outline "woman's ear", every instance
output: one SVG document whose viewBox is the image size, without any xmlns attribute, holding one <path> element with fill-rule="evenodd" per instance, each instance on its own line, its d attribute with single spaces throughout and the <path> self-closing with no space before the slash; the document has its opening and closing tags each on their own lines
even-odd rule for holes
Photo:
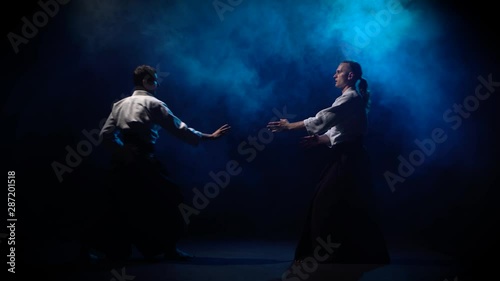
<svg viewBox="0 0 500 281">
<path fill-rule="evenodd" d="M 350 80 L 352 79 L 354 75 L 353 72 L 349 72 L 348 77 L 349 81 Z"/>
</svg>

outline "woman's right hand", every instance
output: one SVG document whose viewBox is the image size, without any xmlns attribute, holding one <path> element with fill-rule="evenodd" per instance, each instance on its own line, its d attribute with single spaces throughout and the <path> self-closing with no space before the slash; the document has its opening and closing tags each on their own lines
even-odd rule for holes
<svg viewBox="0 0 500 281">
<path fill-rule="evenodd" d="M 287 119 L 281 119 L 278 121 L 273 121 L 268 123 L 267 127 L 272 133 L 284 131 L 289 129 L 288 127 L 290 123 L 289 122 Z"/>
</svg>

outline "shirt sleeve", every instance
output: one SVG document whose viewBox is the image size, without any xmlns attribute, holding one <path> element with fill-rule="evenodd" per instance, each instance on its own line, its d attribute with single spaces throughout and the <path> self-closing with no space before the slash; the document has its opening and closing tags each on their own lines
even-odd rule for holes
<svg viewBox="0 0 500 281">
<path fill-rule="evenodd" d="M 116 124 L 116 119 L 114 118 L 113 111 L 109 114 L 109 115 L 107 119 L 100 132 L 100 137 L 101 137 L 104 144 L 113 148 L 119 147 L 123 146 L 123 143 L 117 135 Z"/>
<path fill-rule="evenodd" d="M 165 103 L 161 103 L 156 107 L 154 108 L 154 112 L 153 116 L 157 119 L 158 124 L 164 129 L 176 137 L 187 143 L 195 146 L 199 144 L 202 136 L 202 133 L 190 127 L 176 116 L 173 113 L 166 105 Z"/>
<path fill-rule="evenodd" d="M 330 148 L 333 147 L 333 135 L 332 137 L 334 129 L 335 128 L 331 128 L 323 134 L 327 136 L 329 140 L 329 143 L 326 145 Z"/>
<path fill-rule="evenodd" d="M 353 100 L 351 95 L 342 95 L 336 99 L 332 106 L 324 109 L 318 112 L 314 117 L 310 117 L 304 120 L 305 127 L 309 134 L 315 134 L 324 132 L 335 126 L 344 120 L 349 113 L 352 106 L 352 100 Z"/>
</svg>

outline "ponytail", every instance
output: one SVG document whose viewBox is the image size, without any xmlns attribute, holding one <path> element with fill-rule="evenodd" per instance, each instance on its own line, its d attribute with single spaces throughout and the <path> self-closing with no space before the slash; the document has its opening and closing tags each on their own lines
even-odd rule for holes
<svg viewBox="0 0 500 281">
<path fill-rule="evenodd" d="M 368 89 L 368 84 L 366 80 L 362 77 L 360 77 L 358 85 L 358 90 L 362 96 L 364 100 L 365 110 L 368 112 L 370 108 L 370 93 Z"/>
<path fill-rule="evenodd" d="M 361 76 L 363 75 L 361 66 L 358 62 L 350 60 L 345 60 L 340 63 L 347 63 L 356 78 L 360 77 L 359 78 L 357 82 L 357 88 L 363 99 L 366 112 L 368 112 L 370 108 L 370 93 L 368 90 L 368 84 L 366 80 Z"/>
</svg>

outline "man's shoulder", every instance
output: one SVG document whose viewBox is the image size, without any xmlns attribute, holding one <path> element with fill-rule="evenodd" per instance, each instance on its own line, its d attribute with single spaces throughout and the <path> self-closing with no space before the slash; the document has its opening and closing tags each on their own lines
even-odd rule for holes
<svg viewBox="0 0 500 281">
<path fill-rule="evenodd" d="M 134 99 L 143 101 L 151 105 L 164 105 L 165 103 L 161 100 L 156 97 L 149 95 L 134 95 L 129 97 Z"/>
</svg>

